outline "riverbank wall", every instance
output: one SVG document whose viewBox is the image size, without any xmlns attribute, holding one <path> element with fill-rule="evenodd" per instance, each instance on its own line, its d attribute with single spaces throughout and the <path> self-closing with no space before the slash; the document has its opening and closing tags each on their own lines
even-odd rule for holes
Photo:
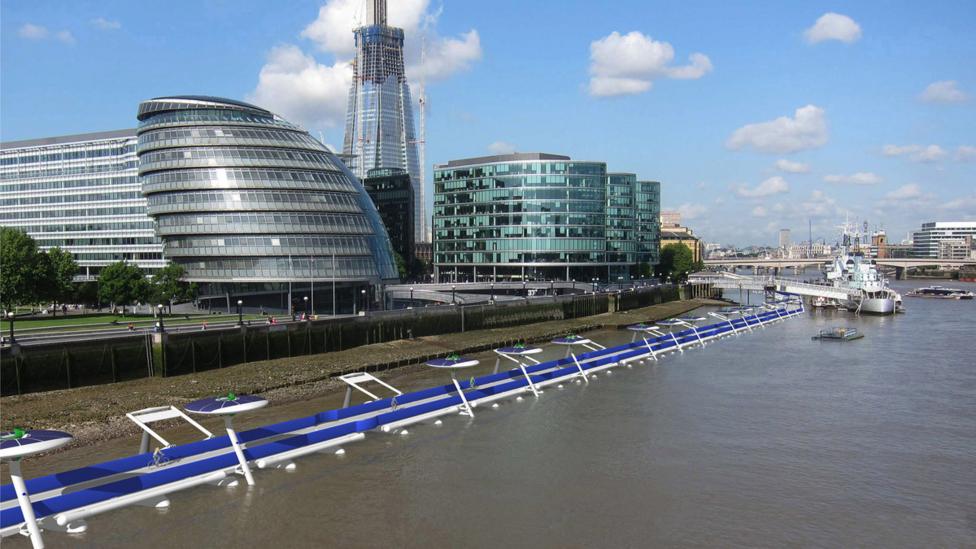
<svg viewBox="0 0 976 549">
<path fill-rule="evenodd" d="M 0 351 L 0 397 L 97 385 L 150 377 L 169 377 L 202 372 L 255 362 L 341 351 L 372 344 L 451 333 L 517 326 L 549 321 L 581 318 L 707 295 L 712 289 L 703 285 L 663 286 L 616 293 L 557 296 L 481 305 L 432 307 L 372 312 L 366 316 L 270 325 L 255 325 L 191 332 L 129 335 L 92 341 L 76 341 L 8 347 Z"/>
</svg>

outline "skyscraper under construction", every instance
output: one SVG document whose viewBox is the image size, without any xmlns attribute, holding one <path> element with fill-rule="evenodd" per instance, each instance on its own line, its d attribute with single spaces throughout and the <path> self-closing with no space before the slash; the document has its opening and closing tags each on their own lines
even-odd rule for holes
<svg viewBox="0 0 976 549">
<path fill-rule="evenodd" d="M 405 74 L 403 53 L 404 37 L 403 29 L 387 26 L 386 0 L 367 0 L 367 25 L 354 30 L 357 52 L 354 64 L 354 76 L 349 95 L 343 150 L 355 175 L 364 179 L 370 170 L 381 168 L 395 168 L 404 170 L 410 175 L 414 200 L 413 207 L 415 242 L 428 241 L 424 186 L 420 173 L 410 91 Z"/>
</svg>

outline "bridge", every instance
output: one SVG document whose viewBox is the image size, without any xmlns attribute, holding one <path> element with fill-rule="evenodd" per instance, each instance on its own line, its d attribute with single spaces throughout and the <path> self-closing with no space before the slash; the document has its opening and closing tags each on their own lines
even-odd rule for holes
<svg viewBox="0 0 976 549">
<path fill-rule="evenodd" d="M 716 288 L 730 290 L 765 291 L 771 289 L 778 292 L 814 297 L 821 297 L 838 300 L 857 299 L 860 295 L 860 291 L 819 284 L 805 283 L 790 279 L 773 277 L 747 276 L 724 272 L 704 272 L 692 273 L 689 277 L 689 283 L 707 283 Z"/>
<path fill-rule="evenodd" d="M 834 257 L 800 258 L 757 258 L 737 258 L 707 259 L 703 262 L 706 267 L 725 267 L 729 268 L 742 267 L 783 268 L 795 268 L 824 265 L 831 262 Z M 976 259 L 967 259 L 961 260 L 930 258 L 880 258 L 871 260 L 877 265 L 904 269 L 922 267 L 936 267 L 942 269 L 957 269 L 963 266 L 976 265 Z"/>
</svg>

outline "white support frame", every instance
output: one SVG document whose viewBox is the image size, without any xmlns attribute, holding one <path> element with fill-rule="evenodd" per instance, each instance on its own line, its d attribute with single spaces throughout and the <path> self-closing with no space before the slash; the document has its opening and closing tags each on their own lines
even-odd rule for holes
<svg viewBox="0 0 976 549">
<path fill-rule="evenodd" d="M 724 321 L 728 323 L 734 335 L 738 336 L 739 334 L 731 319 L 725 316 L 718 313 L 712 312 L 707 312 L 707 314 L 714 317 Z"/>
<path fill-rule="evenodd" d="M 540 364 L 540 362 L 528 355 L 512 355 L 500 352 L 498 349 L 495 349 L 495 353 L 500 356 L 496 359 L 496 364 L 494 372 L 497 374 L 501 358 L 505 358 L 513 362 L 515 362 L 523 374 L 528 383 L 528 386 L 536 397 L 540 396 L 541 391 L 538 390 L 531 378 L 526 369 L 526 365 L 519 359 L 524 358 L 536 364 Z M 518 360 L 514 357 L 518 356 Z"/>
<path fill-rule="evenodd" d="M 211 432 L 177 408 L 172 405 L 147 408 L 127 413 L 126 416 L 143 430 L 140 446 L 140 454 L 149 453 L 149 436 L 153 437 L 162 444 L 164 448 L 171 446 L 169 442 L 151 428 L 147 424 L 171 419 L 182 418 L 205 435 L 205 440 L 215 437 Z"/>
<path fill-rule="evenodd" d="M 473 418 L 474 416 L 473 408 L 467 399 L 457 380 L 455 370 L 451 369 L 451 379 L 461 398 L 463 404 L 459 408 L 459 413 Z"/>
<path fill-rule="evenodd" d="M 370 382 L 375 382 L 395 393 L 395 397 L 403 394 L 401 391 L 370 374 L 365 372 L 357 372 L 340 376 L 339 379 L 348 385 L 344 399 L 343 408 L 349 407 L 351 403 L 352 390 L 355 389 L 365 394 L 372 399 L 371 401 L 379 400 L 381 398 L 358 385 L 361 383 Z"/>
<path fill-rule="evenodd" d="M 702 339 L 695 325 L 686 321 L 681 320 L 676 318 L 676 321 L 681 323 L 682 325 L 692 329 L 696 336 L 701 346 L 704 347 L 706 343 Z"/>
</svg>

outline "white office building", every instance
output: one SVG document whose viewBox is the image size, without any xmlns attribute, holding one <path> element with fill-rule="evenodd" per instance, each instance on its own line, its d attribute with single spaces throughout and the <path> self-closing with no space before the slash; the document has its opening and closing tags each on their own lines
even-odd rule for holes
<svg viewBox="0 0 976 549">
<path fill-rule="evenodd" d="M 58 246 L 71 253 L 81 269 L 76 280 L 94 279 L 102 267 L 125 259 L 150 273 L 164 266 L 161 241 L 154 233 L 152 221 L 147 214 L 146 199 L 141 193 L 136 152 L 137 137 L 134 129 L 111 131 L 0 143 L 0 225 L 21 229 L 34 238 L 41 250 Z"/>
<path fill-rule="evenodd" d="M 976 236 L 976 221 L 960 221 L 956 222 L 935 222 L 923 223 L 921 230 L 913 232 L 913 256 L 920 258 L 945 258 L 940 255 L 940 251 L 944 252 L 946 248 L 941 246 L 942 241 L 957 241 L 968 236 Z"/>
</svg>

